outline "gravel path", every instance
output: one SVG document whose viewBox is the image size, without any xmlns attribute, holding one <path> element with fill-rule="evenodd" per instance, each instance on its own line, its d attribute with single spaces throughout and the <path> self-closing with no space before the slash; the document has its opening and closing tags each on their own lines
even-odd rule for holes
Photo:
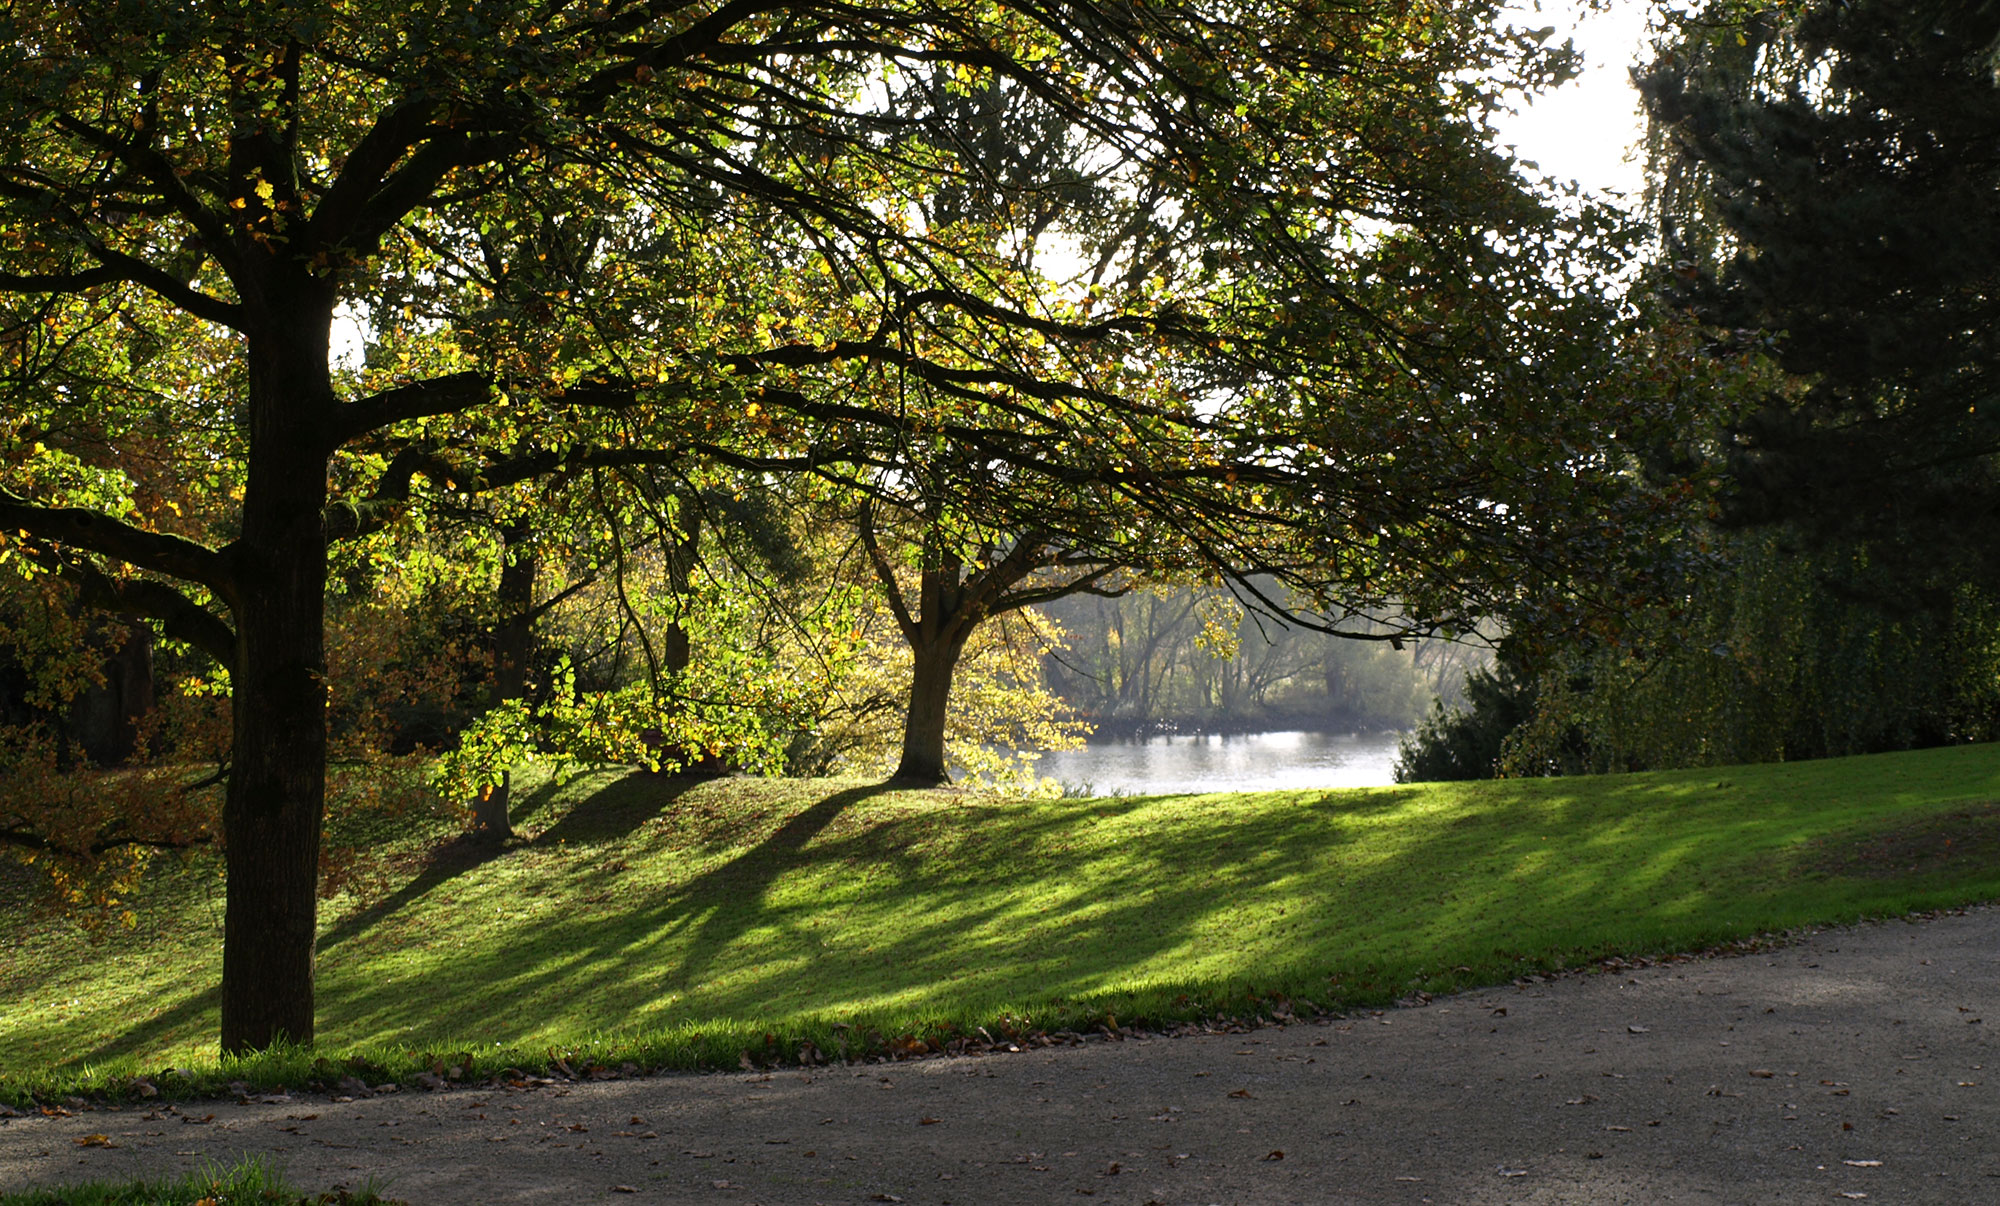
<svg viewBox="0 0 2000 1206">
<path fill-rule="evenodd" d="M 371 1176 L 411 1206 L 519 1202 L 1043 1204 L 1466 1203 L 2000 1203 L 2000 1054 L 1988 1037 L 2000 1024 L 2000 907 L 1826 932 L 1784 949 L 1469 993 L 1379 1015 L 1199 1037 L 1145 1038 L 991 1055 L 824 1069 L 394 1094 L 341 1103 L 323 1096 L 0 1119 L 0 1187 L 161 1174 L 267 1152 L 305 1189 L 354 1186 Z"/>
</svg>

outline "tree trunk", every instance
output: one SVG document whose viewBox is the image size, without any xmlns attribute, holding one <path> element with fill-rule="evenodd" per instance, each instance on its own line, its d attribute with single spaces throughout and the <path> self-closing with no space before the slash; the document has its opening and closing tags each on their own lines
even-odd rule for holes
<svg viewBox="0 0 2000 1206">
<path fill-rule="evenodd" d="M 502 616 L 495 635 L 494 698 L 497 705 L 526 697 L 528 669 L 533 655 L 534 587 L 539 561 L 531 543 L 531 528 L 525 520 L 515 520 L 502 528 L 505 555 L 495 596 Z M 473 802 L 473 833 L 482 840 L 499 843 L 515 835 L 511 823 L 511 773 L 503 772 L 501 782 L 483 797 Z"/>
<path fill-rule="evenodd" d="M 699 497 L 691 493 L 679 497 L 675 516 L 680 526 L 679 536 L 669 537 L 666 547 L 667 589 L 674 604 L 674 617 L 666 627 L 663 645 L 663 667 L 670 690 L 677 695 L 686 689 L 684 679 L 693 657 L 691 635 L 683 618 L 692 604 L 694 572 L 699 562 L 702 521 Z M 726 761 L 704 750 L 668 745 L 659 750 L 662 763 L 673 762 L 683 773 L 718 774 L 727 771 Z M 677 697 L 670 705 L 675 711 L 685 706 Z"/>
<path fill-rule="evenodd" d="M 682 617 L 691 603 L 693 572 L 698 560 L 701 531 L 701 517 L 698 497 L 691 494 L 680 497 L 676 517 L 681 527 L 679 537 L 670 537 L 666 551 L 667 587 L 674 604 L 674 617 L 667 626 L 664 645 L 664 667 L 670 680 L 676 683 L 691 663 L 692 654 L 690 636 Z"/>
<path fill-rule="evenodd" d="M 948 714 L 948 700 L 957 664 L 965 643 L 965 634 L 913 648 L 913 679 L 907 710 L 901 757 L 894 779 L 934 785 L 949 782 L 945 760 L 946 725 Z"/>
<path fill-rule="evenodd" d="M 324 635 L 326 548 L 324 521 L 328 460 L 320 429 L 333 404 L 326 363 L 329 304 L 323 313 L 280 326 L 280 318 L 249 339 L 249 475 L 245 487 L 242 536 L 231 548 L 237 597 L 231 601 L 238 638 L 232 681 L 233 745 L 224 814 L 227 874 L 221 1007 L 221 1048 L 226 1054 L 252 1051 L 283 1041 L 310 1043 L 314 1033 L 314 946 L 326 759 Z"/>
</svg>

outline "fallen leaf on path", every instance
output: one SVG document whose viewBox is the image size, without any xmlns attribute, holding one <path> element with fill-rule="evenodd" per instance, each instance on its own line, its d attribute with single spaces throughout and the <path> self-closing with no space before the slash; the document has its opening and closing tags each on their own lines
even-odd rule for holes
<svg viewBox="0 0 2000 1206">
<path fill-rule="evenodd" d="M 1748 1074 L 1752 1077 L 1769 1079 L 1774 1077 L 1774 1071 L 1763 1069 L 1751 1069 Z"/>
<path fill-rule="evenodd" d="M 635 1187 L 627 1185 L 620 1184 L 612 1186 L 613 1192 L 622 1193 L 637 1193 L 638 1191 Z"/>
<path fill-rule="evenodd" d="M 1650 1027 L 1639 1025 L 1628 1025 L 1627 1029 L 1628 1033 L 1637 1035 L 1649 1033 Z"/>
<path fill-rule="evenodd" d="M 888 1193 L 878 1193 L 872 1196 L 870 1200 L 886 1202 L 900 1202 L 904 1200 L 896 1195 Z"/>
<path fill-rule="evenodd" d="M 1850 1159 L 1848 1160 L 1843 1160 L 1843 1164 L 1853 1167 L 1860 1167 L 1864 1168 L 1881 1167 L 1883 1163 L 1880 1159 L 1866 1159 L 1858 1160 Z"/>
<path fill-rule="evenodd" d="M 1280 1161 L 1284 1159 L 1285 1155 L 1283 1151 L 1275 1149 L 1260 1159 L 1267 1161 Z"/>
<path fill-rule="evenodd" d="M 1526 1168 L 1512 1169 L 1502 1166 L 1497 1169 L 1498 1174 L 1503 1177 L 1519 1177 L 1526 1176 L 1528 1172 Z"/>
<path fill-rule="evenodd" d="M 109 1148 L 115 1146 L 106 1134 L 91 1134 L 79 1137 L 72 1140 L 76 1145 L 86 1147 L 104 1147 Z"/>
<path fill-rule="evenodd" d="M 918 1119 L 918 1124 L 922 1126 L 926 1126 L 938 1124 L 942 1121 L 939 1117 L 925 1116 Z"/>
<path fill-rule="evenodd" d="M 1228 1093 L 1229 1098 L 1248 1099 L 1254 1097 L 1248 1089 L 1239 1089 Z"/>
</svg>

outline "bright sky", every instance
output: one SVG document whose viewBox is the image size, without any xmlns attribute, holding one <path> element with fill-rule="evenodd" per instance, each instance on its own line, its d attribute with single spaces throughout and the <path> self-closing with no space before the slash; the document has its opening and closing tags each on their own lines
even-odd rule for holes
<svg viewBox="0 0 2000 1206">
<path fill-rule="evenodd" d="M 1583 75 L 1524 107 L 1518 115 L 1500 118 L 1500 143 L 1513 145 L 1519 158 L 1537 163 L 1545 175 L 1574 180 L 1593 192 L 1620 191 L 1637 200 L 1643 185 L 1642 165 L 1628 157 L 1644 133 L 1638 98 L 1627 73 L 1644 47 L 1648 0 L 1612 0 L 1608 12 L 1579 14 L 1575 0 L 1520 0 L 1502 18 L 1525 29 L 1556 25 L 1555 44 L 1570 36 L 1586 57 Z"/>
</svg>

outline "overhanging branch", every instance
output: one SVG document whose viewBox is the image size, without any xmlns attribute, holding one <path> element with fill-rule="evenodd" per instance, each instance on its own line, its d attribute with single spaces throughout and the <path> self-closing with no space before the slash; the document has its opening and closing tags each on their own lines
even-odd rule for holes
<svg viewBox="0 0 2000 1206">
<path fill-rule="evenodd" d="M 336 447 L 360 436 L 404 420 L 459 413 L 490 398 L 495 382 L 491 374 L 467 371 L 434 378 L 389 390 L 343 405 L 337 412 L 332 435 Z"/>
<path fill-rule="evenodd" d="M 41 506 L 0 487 L 0 530 L 19 530 L 49 542 L 97 553 L 134 566 L 203 585 L 227 601 L 234 598 L 236 585 L 223 557 L 215 551 L 186 538 L 146 530 L 87 508 Z"/>
</svg>

